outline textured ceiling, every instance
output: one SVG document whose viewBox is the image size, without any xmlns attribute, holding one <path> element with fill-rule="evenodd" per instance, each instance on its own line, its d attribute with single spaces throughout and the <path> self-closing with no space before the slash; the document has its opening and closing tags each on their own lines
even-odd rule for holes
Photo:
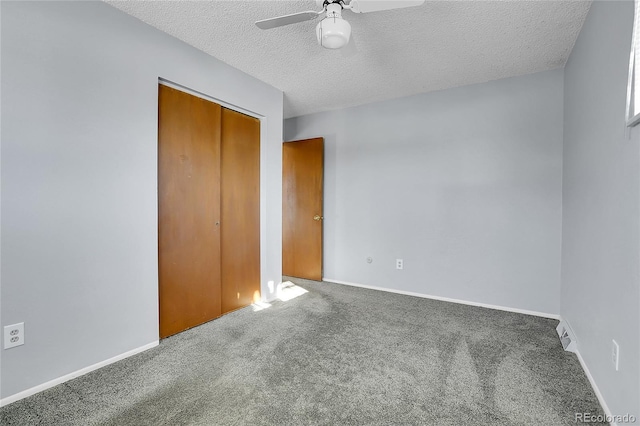
<svg viewBox="0 0 640 426">
<path fill-rule="evenodd" d="M 318 9 L 314 0 L 292 1 L 273 0 L 219 1 L 106 1 L 112 5 L 169 34 L 285 92 L 285 118 L 448 88 L 562 67 L 566 62 L 591 4 L 587 1 L 427 1 L 424 6 L 364 14 L 342 13 L 352 26 L 352 36 L 356 49 L 328 50 L 318 46 L 315 37 L 316 20 L 269 30 L 260 30 L 254 25 L 254 21 L 289 13 Z"/>
</svg>

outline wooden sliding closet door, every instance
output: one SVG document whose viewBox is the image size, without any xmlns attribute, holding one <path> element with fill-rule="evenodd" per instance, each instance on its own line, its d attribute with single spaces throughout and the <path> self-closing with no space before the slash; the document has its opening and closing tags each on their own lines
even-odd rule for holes
<svg viewBox="0 0 640 426">
<path fill-rule="evenodd" d="M 260 299 L 260 123 L 258 119 L 224 108 L 222 113 L 221 163 L 222 171 L 221 181 L 222 235 L 222 312 L 225 313 L 248 305 Z"/>
<path fill-rule="evenodd" d="M 160 337 L 163 338 L 211 320 L 221 315 L 221 269 L 219 260 L 221 256 L 220 207 L 220 146 L 221 106 L 160 84 L 159 92 L 158 170 L 159 232 L 159 291 Z"/>
</svg>

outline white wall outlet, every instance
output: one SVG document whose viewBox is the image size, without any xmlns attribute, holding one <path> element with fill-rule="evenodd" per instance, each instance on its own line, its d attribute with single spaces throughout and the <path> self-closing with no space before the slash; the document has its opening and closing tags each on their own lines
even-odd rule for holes
<svg viewBox="0 0 640 426">
<path fill-rule="evenodd" d="M 612 362 L 616 372 L 617 371 L 619 370 L 619 346 L 615 340 L 612 340 L 613 345 L 612 346 L 612 354 L 611 352 L 612 358 Z"/>
<path fill-rule="evenodd" d="M 22 345 L 24 344 L 24 322 L 3 327 L 4 328 L 4 349 L 7 349 Z"/>
<path fill-rule="evenodd" d="M 396 259 L 396 269 L 402 270 L 403 268 L 403 259 Z"/>
</svg>

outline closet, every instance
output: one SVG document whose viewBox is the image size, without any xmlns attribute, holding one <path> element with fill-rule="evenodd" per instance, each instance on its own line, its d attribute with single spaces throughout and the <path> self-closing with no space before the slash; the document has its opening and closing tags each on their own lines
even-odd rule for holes
<svg viewBox="0 0 640 426">
<path fill-rule="evenodd" d="M 215 103 L 173 88 L 159 84 L 158 137 L 158 168 L 159 304 L 160 337 L 164 338 L 216 318 L 223 314 L 248 305 L 260 299 L 260 123 L 258 119 L 223 107 Z"/>
</svg>

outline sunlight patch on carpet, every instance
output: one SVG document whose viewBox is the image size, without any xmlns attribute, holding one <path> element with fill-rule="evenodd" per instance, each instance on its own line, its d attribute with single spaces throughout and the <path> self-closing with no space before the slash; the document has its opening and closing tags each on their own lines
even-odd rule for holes
<svg viewBox="0 0 640 426">
<path fill-rule="evenodd" d="M 290 281 L 285 281 L 287 282 L 283 282 L 278 296 L 278 299 L 284 302 L 291 300 L 309 292 L 303 288 L 296 285 Z"/>
</svg>

